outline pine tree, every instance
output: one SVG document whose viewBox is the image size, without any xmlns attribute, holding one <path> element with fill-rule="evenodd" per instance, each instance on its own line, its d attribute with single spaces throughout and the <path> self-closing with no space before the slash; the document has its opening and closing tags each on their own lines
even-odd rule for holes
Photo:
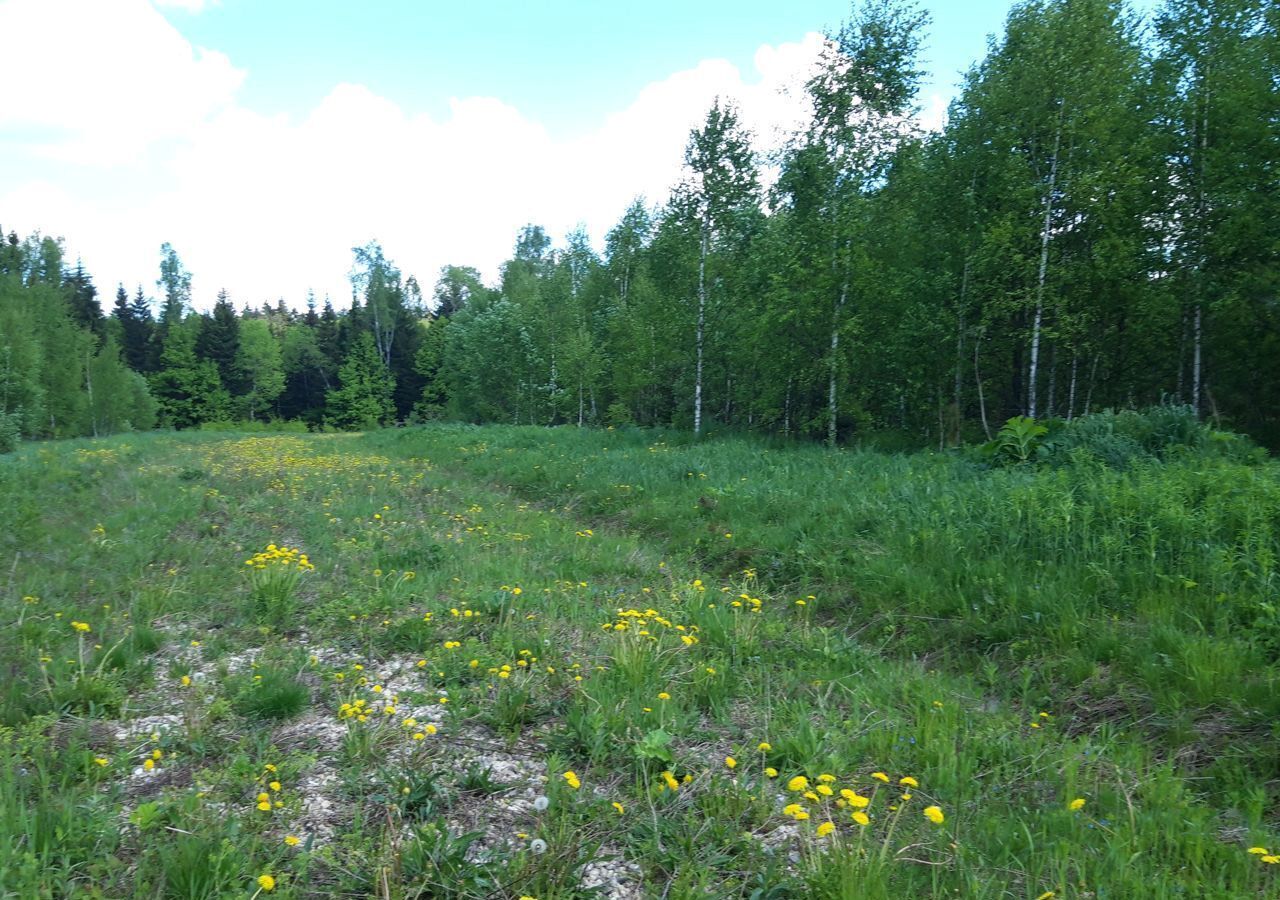
<svg viewBox="0 0 1280 900">
<path fill-rule="evenodd" d="M 394 383 L 381 357 L 372 335 L 363 330 L 355 339 L 350 353 L 338 372 L 339 387 L 329 392 L 326 398 L 325 419 L 331 426 L 347 430 L 369 430 L 389 423 L 394 413 L 393 397 Z"/>
</svg>

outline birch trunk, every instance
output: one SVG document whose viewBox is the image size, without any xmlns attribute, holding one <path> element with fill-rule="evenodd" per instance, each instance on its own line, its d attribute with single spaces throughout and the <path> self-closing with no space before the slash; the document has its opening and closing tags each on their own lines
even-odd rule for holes
<svg viewBox="0 0 1280 900">
<path fill-rule="evenodd" d="M 985 397 L 979 367 L 979 358 L 981 339 L 981 330 L 979 330 L 974 346 L 974 373 L 980 412 L 981 423 L 988 441 L 993 440 L 987 417 L 985 405 Z"/>
<path fill-rule="evenodd" d="M 1040 257 L 1036 295 L 1036 305 L 1033 324 L 1028 377 L 1028 417 L 1035 419 L 1037 414 L 1037 389 L 1038 361 L 1044 303 L 1044 294 L 1047 272 L 1054 195 L 1056 184 L 1062 129 L 1061 110 L 1060 106 L 1058 127 L 1055 135 L 1054 148 L 1051 156 L 1048 186 L 1045 195 Z"/>
<path fill-rule="evenodd" d="M 1067 421 L 1073 420 L 1074 414 L 1077 384 L 1077 375 L 1078 353 L 1073 350 L 1072 357 L 1067 414 Z"/>
<path fill-rule="evenodd" d="M 702 411 L 703 365 L 706 298 L 706 284 L 705 277 L 709 240 L 709 222 L 704 219 L 702 230 L 699 266 L 698 299 L 698 309 L 696 329 L 696 365 L 694 403 L 694 435 L 699 435 L 701 431 Z"/>
<path fill-rule="evenodd" d="M 840 292 L 834 304 L 833 309 L 830 348 L 831 355 L 829 373 L 828 408 L 829 419 L 828 426 L 828 443 L 831 448 L 836 447 L 838 406 L 837 394 L 838 355 L 840 315 L 847 298 L 848 284 L 847 280 L 842 283 Z"/>
</svg>

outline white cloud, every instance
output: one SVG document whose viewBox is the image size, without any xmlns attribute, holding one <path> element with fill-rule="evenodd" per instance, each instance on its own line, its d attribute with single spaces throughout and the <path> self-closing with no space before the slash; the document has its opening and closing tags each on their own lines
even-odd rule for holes
<svg viewBox="0 0 1280 900">
<path fill-rule="evenodd" d="M 163 8 L 180 8 L 190 13 L 198 13 L 211 6 L 215 6 L 219 5 L 219 0 L 155 0 L 156 6 Z"/>
<path fill-rule="evenodd" d="M 518 229 L 528 221 L 543 224 L 557 237 L 583 222 L 598 242 L 637 194 L 660 202 L 679 177 L 684 144 L 716 96 L 735 101 L 762 149 L 771 149 L 800 124 L 807 111 L 800 87 L 820 48 L 820 35 L 758 48 L 750 75 L 724 60 L 709 60 L 646 86 L 630 103 L 578 138 L 557 139 L 515 107 L 491 97 L 454 98 L 441 119 L 407 110 L 359 84 L 339 84 L 304 117 L 264 116 L 235 102 L 244 73 L 222 54 L 195 48 L 151 6 L 138 0 L 0 0 L 0 57 L 14 60 L 13 70 L 51 72 L 49 85 L 0 105 L 0 136 L 26 133 L 25 151 L 53 160 L 70 181 L 98 167 L 105 181 L 126 170 L 147 188 L 123 200 L 107 193 L 74 193 L 55 178 L 9 185 L 0 179 L 0 213 L 5 225 L 65 235 L 107 295 L 116 282 L 153 284 L 161 241 L 171 241 L 193 274 L 197 306 L 206 307 L 223 286 L 238 304 L 283 298 L 295 306 L 309 287 L 345 306 L 351 247 L 377 237 L 393 260 L 429 288 L 440 266 L 449 263 L 476 265 L 491 276 L 509 253 Z"/>
<path fill-rule="evenodd" d="M 0 56 L 9 71 L 39 73 L 29 89 L 7 91 L 0 107 L 0 136 L 9 132 L 34 136 L 33 152 L 72 164 L 109 166 L 129 162 L 160 140 L 186 137 L 193 127 L 230 103 L 244 76 L 224 54 L 194 47 L 146 0 L 9 0 L 0 4 Z"/>
</svg>

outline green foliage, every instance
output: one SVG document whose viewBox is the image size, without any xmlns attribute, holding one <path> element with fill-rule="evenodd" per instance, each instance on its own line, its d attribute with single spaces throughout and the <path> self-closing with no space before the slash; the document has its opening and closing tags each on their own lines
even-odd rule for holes
<svg viewBox="0 0 1280 900">
<path fill-rule="evenodd" d="M 1041 444 L 1041 439 L 1050 431 L 1047 427 L 1028 417 L 1018 416 L 1009 419 L 999 432 L 994 441 L 984 447 L 985 451 L 998 460 L 1016 463 L 1027 463 Z"/>
<path fill-rule="evenodd" d="M 392 392 L 394 385 L 391 376 L 379 356 L 371 335 L 361 332 L 352 351 L 338 373 L 340 387 L 328 393 L 326 401 L 326 423 L 334 427 L 347 430 L 369 430 L 388 423 L 393 415 Z"/>
</svg>

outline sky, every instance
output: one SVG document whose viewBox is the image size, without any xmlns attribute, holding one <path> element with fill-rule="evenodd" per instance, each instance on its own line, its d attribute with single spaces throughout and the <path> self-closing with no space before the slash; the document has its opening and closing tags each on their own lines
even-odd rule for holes
<svg viewBox="0 0 1280 900">
<path fill-rule="evenodd" d="M 310 290 L 342 307 L 350 301 L 351 248 L 378 239 L 390 259 L 429 289 L 443 264 L 473 265 L 492 280 L 525 223 L 541 223 L 558 240 L 581 224 L 600 249 L 605 234 L 637 195 L 659 204 L 679 178 L 684 144 L 716 96 L 735 101 L 764 151 L 802 124 L 805 108 L 798 89 L 817 54 L 822 34 L 849 16 L 849 0 L 652 0 L 641 4 L 578 0 L 527 2 L 398 0 L 0 0 L 0 56 L 10 77 L 0 105 L 0 228 L 64 237 L 70 260 L 82 259 L 108 309 L 118 281 L 154 296 L 162 242 L 170 242 L 193 277 L 194 306 L 207 310 L 221 288 L 239 305 L 284 301 L 299 308 Z M 920 116 L 925 127 L 938 128 L 963 71 L 984 54 L 989 35 L 1000 32 L 1009 0 L 924 0 L 930 15 Z"/>
</svg>

